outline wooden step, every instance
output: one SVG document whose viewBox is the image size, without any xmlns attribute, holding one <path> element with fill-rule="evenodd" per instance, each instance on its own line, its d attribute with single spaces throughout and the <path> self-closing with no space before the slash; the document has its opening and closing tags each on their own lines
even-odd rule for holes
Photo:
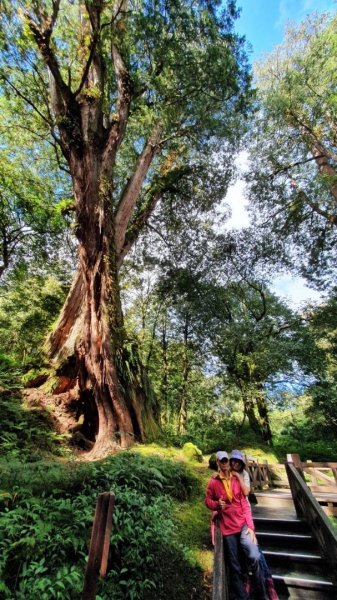
<svg viewBox="0 0 337 600">
<path fill-rule="evenodd" d="M 309 600 L 336 600 L 337 596 L 337 587 L 331 582 L 323 579 L 311 578 L 305 578 L 298 576 L 292 576 L 273 574 L 273 578 L 274 584 L 280 599 L 281 600 L 286 598 L 292 600 L 298 599 Z"/>
<path fill-rule="evenodd" d="M 283 509 L 294 510 L 293 500 L 290 492 L 286 491 L 269 491 L 267 492 L 255 492 L 249 496 L 252 506 L 256 505 L 258 506 L 269 507 L 275 509 Z"/>
<path fill-rule="evenodd" d="M 265 557 L 272 574 L 295 576 L 303 576 L 303 578 L 314 578 L 331 580 L 330 576 L 326 568 L 326 563 L 319 554 L 313 553 L 297 552 L 297 553 L 285 551 L 284 552 L 263 550 L 263 553 Z"/>
<path fill-rule="evenodd" d="M 279 532 L 293 534 L 310 534 L 309 528 L 306 522 L 302 520 L 293 518 L 294 519 L 284 518 L 271 518 L 267 516 L 254 516 L 254 521 L 257 534 L 260 530 L 262 531 Z M 266 514 L 266 511 L 263 512 Z"/>
<path fill-rule="evenodd" d="M 315 553 L 317 549 L 317 544 L 313 537 L 309 534 L 297 534 L 295 535 L 287 533 L 282 533 L 270 531 L 258 531 L 257 536 L 258 542 L 263 550 L 271 550 L 283 552 L 287 551 L 291 552 L 295 550 L 304 550 Z"/>
<path fill-rule="evenodd" d="M 305 521 L 298 519 L 295 511 L 291 494 L 283 490 L 274 490 L 267 492 L 256 492 L 252 505 L 252 511 L 256 529 L 257 539 L 272 573 L 276 589 L 280 600 L 337 600 L 337 587 L 333 584 L 331 575 L 326 566 L 326 561 L 322 558 L 317 543 Z"/>
</svg>

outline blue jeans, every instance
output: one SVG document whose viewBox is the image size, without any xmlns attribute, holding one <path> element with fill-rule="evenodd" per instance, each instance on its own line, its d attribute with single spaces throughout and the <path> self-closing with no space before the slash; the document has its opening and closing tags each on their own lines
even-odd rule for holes
<svg viewBox="0 0 337 600">
<path fill-rule="evenodd" d="M 248 564 L 251 569 L 256 592 L 259 600 L 264 600 L 267 598 L 265 588 L 263 574 L 260 565 L 260 554 L 258 546 L 252 542 L 251 537 L 247 532 L 246 524 L 241 531 L 236 534 L 223 536 L 226 556 L 229 565 L 230 575 L 232 589 L 237 600 L 249 600 L 249 596 L 244 588 L 244 584 L 240 560 L 240 549 L 242 549 L 246 557 Z"/>
</svg>

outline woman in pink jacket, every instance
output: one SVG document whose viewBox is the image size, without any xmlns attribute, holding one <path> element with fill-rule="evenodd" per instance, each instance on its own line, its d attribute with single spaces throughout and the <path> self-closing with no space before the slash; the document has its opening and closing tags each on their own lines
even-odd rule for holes
<svg viewBox="0 0 337 600">
<path fill-rule="evenodd" d="M 240 483 L 237 478 L 232 475 L 229 469 L 228 453 L 220 450 L 216 455 L 219 472 L 217 476 L 210 479 L 207 487 L 205 503 L 209 509 L 216 512 L 216 518 L 223 536 L 226 556 L 229 565 L 232 589 L 237 600 L 249 600 L 249 596 L 245 590 L 240 561 L 240 548 L 244 552 L 252 573 L 258 600 L 267 600 L 263 574 L 260 567 L 259 558 L 259 551 L 256 540 L 254 523 L 252 519 L 250 507 L 242 491 Z"/>
</svg>

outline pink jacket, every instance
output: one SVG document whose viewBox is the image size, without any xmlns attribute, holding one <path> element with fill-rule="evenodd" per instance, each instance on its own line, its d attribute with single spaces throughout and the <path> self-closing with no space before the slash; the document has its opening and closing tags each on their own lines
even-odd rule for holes
<svg viewBox="0 0 337 600">
<path fill-rule="evenodd" d="M 236 478 L 231 478 L 231 485 L 233 497 L 231 502 L 227 502 L 225 508 L 220 509 L 218 503 L 219 499 L 227 501 L 227 494 L 223 484 L 219 477 L 211 479 L 208 484 L 206 492 L 205 504 L 209 509 L 218 513 L 218 522 L 223 535 L 229 535 L 239 533 L 245 525 L 254 530 L 255 530 L 250 507 L 246 499 L 241 490 L 240 484 Z"/>
</svg>

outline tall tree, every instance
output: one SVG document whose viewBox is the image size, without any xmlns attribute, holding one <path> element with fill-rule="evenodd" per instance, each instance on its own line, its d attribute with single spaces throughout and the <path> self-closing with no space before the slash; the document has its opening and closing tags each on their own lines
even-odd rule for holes
<svg viewBox="0 0 337 600">
<path fill-rule="evenodd" d="M 309 394 L 312 400 L 307 412 L 309 418 L 319 427 L 323 427 L 328 432 L 332 432 L 335 436 L 337 429 L 337 333 L 336 327 L 337 307 L 336 293 L 319 306 L 312 309 L 309 313 L 310 322 L 315 340 L 317 345 L 320 349 L 324 359 L 320 363 L 320 368 L 315 381 L 309 390 Z"/>
<path fill-rule="evenodd" d="M 282 373 L 284 378 L 293 371 L 295 361 L 299 359 L 305 338 L 306 332 L 299 316 L 295 314 L 263 285 L 257 281 L 247 280 L 230 284 L 222 290 L 218 291 L 218 308 L 223 304 L 224 316 L 217 315 L 218 323 L 213 335 L 213 350 L 222 362 L 226 377 L 239 389 L 244 409 L 244 417 L 248 418 L 251 429 L 266 442 L 272 442 L 272 433 L 270 427 L 266 385 L 274 375 Z"/>
<path fill-rule="evenodd" d="M 250 169 L 247 175 L 249 190 L 250 208 L 255 224 L 259 224 L 272 252 L 282 255 L 287 265 L 292 265 L 320 286 L 330 287 L 336 273 L 337 193 L 337 129 L 336 106 L 337 64 L 337 17 L 315 14 L 299 25 L 289 27 L 284 43 L 276 48 L 264 61 L 256 66 L 256 73 L 258 96 L 258 109 L 251 133 L 251 152 Z"/>
<path fill-rule="evenodd" d="M 242 40 L 233 34 L 233 22 L 237 15 L 234 2 L 229 0 L 223 7 L 219 2 L 162 2 L 82 0 L 74 1 L 50 0 L 43 4 L 34 1 L 4 3 L 1 40 L 3 44 L 1 78 L 5 88 L 20 97 L 25 110 L 38 116 L 41 129 L 49 134 L 61 153 L 72 178 L 76 215 L 76 232 L 79 248 L 79 267 L 56 328 L 49 340 L 49 352 L 58 370 L 75 364 L 81 398 L 90 409 L 95 441 L 94 455 L 101 455 L 118 445 L 128 447 L 135 435 L 144 440 L 143 416 L 146 410 L 134 395 L 123 393 L 119 384 L 116 363 L 122 353 L 124 334 L 118 272 L 125 256 L 159 202 L 184 180 L 195 181 L 203 174 L 206 158 L 222 143 L 236 150 L 242 115 L 245 111 L 249 78 L 242 48 Z"/>
<path fill-rule="evenodd" d="M 237 271 L 237 281 L 228 281 L 223 284 L 217 283 L 215 279 L 206 281 L 190 273 L 182 271 L 175 274 L 175 278 L 169 282 L 176 323 L 186 310 L 190 321 L 190 337 L 202 356 L 211 362 L 211 357 L 218 359 L 218 373 L 239 391 L 244 409 L 244 416 L 248 418 L 250 426 L 264 441 L 271 442 L 272 436 L 269 419 L 266 384 L 271 383 L 274 376 L 281 373 L 285 380 L 294 370 L 298 362 L 305 372 L 311 373 L 315 366 L 314 341 L 310 337 L 308 328 L 302 318 L 269 292 L 265 285 L 251 279 L 240 279 Z M 310 352 L 304 350 L 309 346 Z"/>
</svg>

